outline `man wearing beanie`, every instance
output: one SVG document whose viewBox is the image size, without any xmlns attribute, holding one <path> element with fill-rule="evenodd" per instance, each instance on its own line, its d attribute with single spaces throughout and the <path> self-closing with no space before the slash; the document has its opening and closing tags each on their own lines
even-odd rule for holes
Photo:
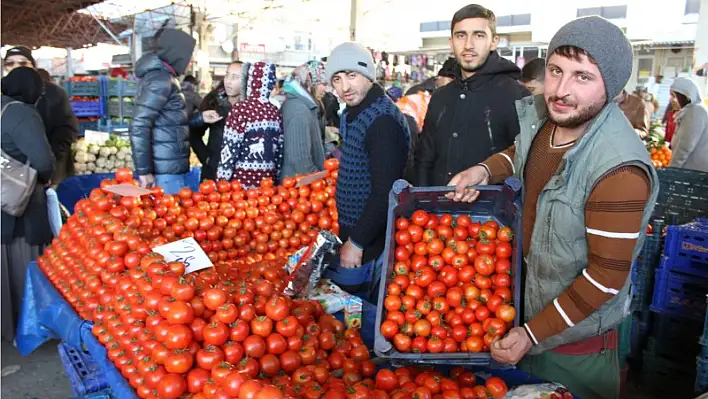
<svg viewBox="0 0 708 399">
<path fill-rule="evenodd" d="M 184 74 L 190 65 L 196 41 L 188 33 L 175 29 L 167 28 L 159 31 L 156 37 L 156 51 L 147 53 L 140 58 L 136 64 L 135 73 L 139 79 L 130 135 L 135 170 L 143 187 L 150 188 L 156 185 L 162 187 L 167 194 L 175 194 L 186 185 L 185 176 L 189 169 L 189 160 L 190 154 L 188 113 L 178 77 Z M 195 116 L 194 126 L 200 125 L 202 120 L 207 123 L 213 123 L 221 119 L 216 111 L 209 110 Z"/>
<path fill-rule="evenodd" d="M 326 70 L 327 79 L 347 106 L 341 115 L 340 134 L 342 138 L 340 167 L 336 190 L 336 198 L 340 229 L 340 238 L 344 243 L 340 256 L 341 266 L 345 269 L 357 268 L 364 266 L 369 270 L 373 269 L 373 281 L 379 281 L 380 261 L 377 262 L 384 249 L 388 203 L 388 195 L 394 181 L 403 177 L 409 150 L 409 133 L 406 120 L 398 108 L 386 95 L 382 87 L 374 83 L 375 77 L 374 62 L 370 52 L 358 43 L 348 42 L 335 47 L 328 59 Z M 340 270 L 338 283 L 351 286 L 351 280 L 347 278 L 346 270 Z"/>
<path fill-rule="evenodd" d="M 456 59 L 454 81 L 435 90 L 430 102 L 419 144 L 415 152 L 416 178 L 415 184 L 419 186 L 443 186 L 456 174 L 482 161 L 493 154 L 512 145 L 519 130 L 514 102 L 531 94 L 528 90 L 518 82 L 520 70 L 515 64 L 501 57 L 496 51 L 499 38 L 496 33 L 496 17 L 492 11 L 480 5 L 470 4 L 457 11 L 452 18 L 450 44 Z"/>
<path fill-rule="evenodd" d="M 525 279 L 524 290 L 523 326 L 511 329 L 505 337 L 491 346 L 492 356 L 498 361 L 518 365 L 539 378 L 561 382 L 573 393 L 585 399 L 619 398 L 619 382 L 617 326 L 628 316 L 630 298 L 630 268 L 644 241 L 644 236 L 658 193 L 657 177 L 645 148 L 622 112 L 613 100 L 623 89 L 632 71 L 632 48 L 624 33 L 617 26 L 602 18 L 593 16 L 577 19 L 563 26 L 551 40 L 547 56 L 544 94 L 518 100 L 520 133 L 512 147 L 455 176 L 450 183 L 457 191 L 449 197 L 459 201 L 473 201 L 479 193 L 465 188 L 473 184 L 501 183 L 506 177 L 515 176 L 523 181 L 524 199 L 522 235 Z"/>
<path fill-rule="evenodd" d="M 43 94 L 37 102 L 36 108 L 41 117 L 45 127 L 45 131 L 56 160 L 55 171 L 51 184 L 56 185 L 66 178 L 74 175 L 74 166 L 71 146 L 77 140 L 78 130 L 78 123 L 71 109 L 70 101 L 65 90 L 50 81 L 45 81 Z M 36 69 L 36 63 L 29 48 L 19 46 L 9 49 L 6 53 L 4 62 L 7 73 L 18 67 L 22 66 Z"/>
</svg>

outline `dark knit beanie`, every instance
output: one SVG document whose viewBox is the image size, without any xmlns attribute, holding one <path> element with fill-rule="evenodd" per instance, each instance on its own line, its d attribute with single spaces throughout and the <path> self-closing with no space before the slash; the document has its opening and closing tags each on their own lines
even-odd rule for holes
<svg viewBox="0 0 708 399">
<path fill-rule="evenodd" d="M 585 51 L 596 61 L 604 82 L 608 101 L 612 101 L 624 88 L 632 74 L 633 52 L 631 44 L 621 29 L 610 21 L 598 16 L 590 16 L 576 19 L 563 26 L 553 37 L 548 48 L 547 61 L 556 49 L 565 46 L 571 46 L 579 48 Z"/>
</svg>

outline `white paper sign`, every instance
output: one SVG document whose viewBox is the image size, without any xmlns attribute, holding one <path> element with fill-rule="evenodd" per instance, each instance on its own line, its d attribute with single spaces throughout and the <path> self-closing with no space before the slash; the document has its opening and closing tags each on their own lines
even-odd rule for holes
<svg viewBox="0 0 708 399">
<path fill-rule="evenodd" d="M 130 197 L 138 197 L 144 195 L 148 195 L 152 193 L 152 191 L 127 183 L 123 183 L 106 187 L 104 190 L 121 196 Z"/>
<path fill-rule="evenodd" d="M 102 144 L 110 139 L 110 134 L 106 132 L 95 131 L 91 130 L 86 130 L 84 133 L 84 141 L 94 144 Z"/>
<path fill-rule="evenodd" d="M 190 237 L 153 248 L 153 251 L 164 256 L 168 263 L 173 261 L 185 263 L 185 275 L 192 272 L 214 266 L 212 262 L 194 238 Z"/>
</svg>

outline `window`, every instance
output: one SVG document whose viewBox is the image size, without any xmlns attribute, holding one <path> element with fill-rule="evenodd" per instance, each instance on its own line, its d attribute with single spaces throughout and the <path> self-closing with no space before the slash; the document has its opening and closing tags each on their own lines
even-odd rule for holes
<svg viewBox="0 0 708 399">
<path fill-rule="evenodd" d="M 685 10 L 684 15 L 694 14 L 698 14 L 700 10 L 700 0 L 686 0 Z"/>
<path fill-rule="evenodd" d="M 420 23 L 420 32 L 432 32 L 449 30 L 450 28 L 451 21 L 433 21 L 427 22 Z"/>
<path fill-rule="evenodd" d="M 581 17 L 595 15 L 601 16 L 608 19 L 619 19 L 626 18 L 627 6 L 623 5 L 624 6 L 597 7 L 583 8 L 577 9 L 577 17 Z"/>
<path fill-rule="evenodd" d="M 511 15 L 501 16 L 497 17 L 497 27 L 514 26 L 522 26 L 531 24 L 531 14 L 519 14 L 515 15 Z"/>
</svg>

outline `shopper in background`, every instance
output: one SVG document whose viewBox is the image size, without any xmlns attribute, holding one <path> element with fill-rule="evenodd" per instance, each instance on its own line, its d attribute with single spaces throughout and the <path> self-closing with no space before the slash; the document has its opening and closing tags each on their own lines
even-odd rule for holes
<svg viewBox="0 0 708 399">
<path fill-rule="evenodd" d="M 37 183 L 23 216 L 17 217 L 2 212 L 1 258 L 0 265 L 2 269 L 2 338 L 10 342 L 14 339 L 17 322 L 22 305 L 26 269 L 29 262 L 34 260 L 42 253 L 45 246 L 51 243 L 53 236 L 49 221 L 45 187 L 51 180 L 55 167 L 55 159 L 48 141 L 42 121 L 34 106 L 42 94 L 43 83 L 38 73 L 30 67 L 19 67 L 13 69 L 2 81 L 2 92 L 1 143 L 2 151 L 17 161 L 26 162 L 37 172 Z"/>
<path fill-rule="evenodd" d="M 74 175 L 74 163 L 71 145 L 78 139 L 78 123 L 71 109 L 70 101 L 65 90 L 50 82 L 44 82 L 42 94 L 35 104 L 37 110 L 42 119 L 45 129 L 47 138 L 51 146 L 56 162 L 54 174 L 51 180 L 53 185 L 57 185 L 63 180 Z M 7 73 L 20 66 L 36 69 L 36 64 L 31 51 L 26 47 L 19 46 L 8 50 L 5 57 L 5 69 Z"/>
<path fill-rule="evenodd" d="M 491 356 L 500 363 L 518 364 L 525 371 L 541 379 L 558 382 L 583 399 L 618 399 L 620 388 L 617 327 L 629 314 L 631 285 L 630 269 L 641 248 L 658 193 L 658 180 L 647 151 L 613 100 L 622 90 L 632 73 L 632 45 L 619 27 L 597 16 L 576 19 L 562 27 L 551 40 L 548 50 L 544 95 L 525 98 L 518 102 L 521 131 L 514 146 L 455 176 L 449 184 L 456 186 L 455 201 L 473 201 L 480 193 L 466 188 L 476 184 L 498 183 L 513 175 L 523 180 L 524 199 L 522 241 L 525 277 L 523 305 L 524 325 L 511 329 L 504 338 L 491 345 Z"/>
<path fill-rule="evenodd" d="M 156 51 L 144 54 L 136 64 L 136 75 L 139 79 L 130 134 L 135 171 L 142 187 L 151 188 L 156 185 L 162 187 L 167 194 L 174 194 L 186 185 L 185 176 L 189 169 L 189 159 L 190 155 L 188 118 L 184 95 L 182 94 L 178 77 L 184 74 L 191 62 L 195 41 L 190 35 L 177 29 L 165 28 L 156 34 Z M 207 111 L 196 115 L 197 120 L 201 117 L 207 123 L 213 123 L 221 119 L 215 111 Z"/>
<path fill-rule="evenodd" d="M 370 52 L 359 43 L 347 42 L 334 47 L 328 59 L 326 70 L 328 79 L 340 98 L 347 104 L 342 114 L 341 135 L 343 142 L 341 146 L 342 153 L 336 190 L 336 200 L 340 226 L 339 236 L 344 243 L 340 253 L 340 263 L 342 268 L 358 268 L 364 266 L 373 271 L 374 282 L 379 278 L 381 261 L 380 256 L 384 249 L 388 203 L 388 195 L 395 180 L 402 178 L 409 154 L 410 137 L 404 116 L 391 100 L 386 96 L 382 87 L 375 83 L 375 65 Z"/>
<path fill-rule="evenodd" d="M 258 187 L 262 179 L 269 178 L 276 182 L 283 163 L 283 123 L 280 111 L 270 100 L 276 88 L 276 69 L 274 63 L 258 62 L 247 68 L 247 95 L 245 100 L 234 105 L 228 115 L 224 129 L 220 159 L 217 169 L 217 180 L 239 181 L 246 189 Z"/>
<path fill-rule="evenodd" d="M 521 75 L 520 82 L 530 91 L 532 95 L 543 94 L 544 92 L 545 66 L 545 60 L 541 58 L 536 58 L 526 63 L 521 71 Z"/>
<path fill-rule="evenodd" d="M 677 126 L 676 121 L 676 117 L 681 109 L 681 107 L 678 102 L 673 92 L 670 92 L 670 98 L 669 103 L 666 108 L 662 121 L 665 127 L 665 135 L 664 139 L 665 143 L 670 145 L 674 136 Z"/>
<path fill-rule="evenodd" d="M 446 59 L 441 68 L 438 72 L 435 81 L 435 88 L 438 89 L 447 85 L 455 81 L 459 75 L 460 69 L 456 59 L 453 57 Z"/>
<path fill-rule="evenodd" d="M 180 87 L 185 98 L 186 109 L 188 116 L 189 119 L 197 113 L 202 102 L 202 98 L 197 92 L 198 87 L 198 83 L 195 77 L 191 75 L 187 75 L 183 80 Z"/>
<path fill-rule="evenodd" d="M 284 90 L 286 98 L 281 110 L 283 118 L 284 132 L 284 156 L 283 167 L 280 173 L 280 180 L 288 177 L 320 171 L 324 169 L 325 152 L 324 147 L 324 107 L 322 100 L 327 88 L 327 83 L 324 64 L 317 61 L 310 61 L 294 70 L 290 77 L 284 82 Z"/>
<path fill-rule="evenodd" d="M 226 74 L 222 82 L 206 96 L 199 107 L 200 112 L 215 110 L 222 119 L 211 124 L 205 123 L 193 123 L 190 129 L 190 143 L 193 150 L 202 164 L 201 175 L 201 180 L 216 180 L 216 172 L 220 158 L 222 146 L 223 133 L 226 121 L 225 119 L 234 105 L 244 100 L 246 95 L 243 79 L 246 75 L 243 71 L 247 69 L 243 62 L 235 61 L 227 67 Z M 208 129 L 209 133 L 206 144 L 204 140 L 204 135 Z"/>
<path fill-rule="evenodd" d="M 519 132 L 514 101 L 531 94 L 518 81 L 520 70 L 515 64 L 499 56 L 496 51 L 499 38 L 496 33 L 496 18 L 493 12 L 479 5 L 471 4 L 460 9 L 453 17 L 451 27 L 451 46 L 459 65 L 459 74 L 455 81 L 435 91 L 430 102 L 424 125 L 420 144 L 416 150 L 415 160 L 417 180 L 416 186 L 443 186 L 456 174 L 480 162 L 494 153 L 510 146 Z"/>
<path fill-rule="evenodd" d="M 694 81 L 689 78 L 676 78 L 671 87 L 671 91 L 681 109 L 676 116 L 677 129 L 671 143 L 672 157 L 670 166 L 708 172 L 708 112 L 703 104 L 698 87 Z"/>
<path fill-rule="evenodd" d="M 637 134 L 643 139 L 647 137 L 649 132 L 650 121 L 649 116 L 650 114 L 644 101 L 642 95 L 630 94 L 623 89 L 622 92 L 615 98 L 615 102 L 623 112 Z"/>
</svg>

